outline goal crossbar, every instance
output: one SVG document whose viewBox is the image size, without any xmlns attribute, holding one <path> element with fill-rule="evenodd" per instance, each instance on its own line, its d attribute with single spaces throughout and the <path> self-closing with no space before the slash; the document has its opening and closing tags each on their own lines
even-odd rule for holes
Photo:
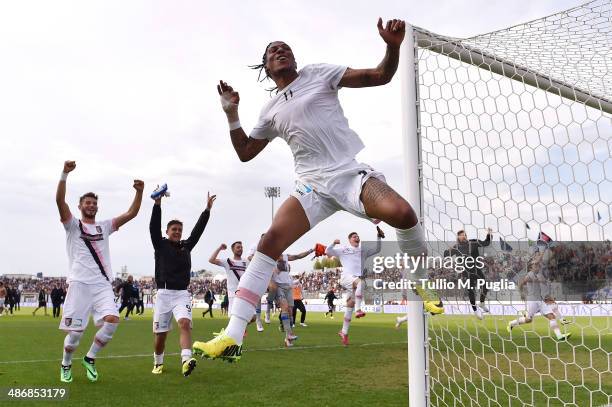
<svg viewBox="0 0 612 407">
<path fill-rule="evenodd" d="M 582 103 L 590 107 L 612 114 L 612 100 L 602 95 L 596 95 L 591 92 L 571 85 L 547 75 L 525 67 L 462 43 L 461 40 L 436 34 L 421 28 L 413 26 L 418 47 L 435 52 L 474 66 L 485 67 L 492 72 L 554 94 L 570 100 Z"/>
</svg>

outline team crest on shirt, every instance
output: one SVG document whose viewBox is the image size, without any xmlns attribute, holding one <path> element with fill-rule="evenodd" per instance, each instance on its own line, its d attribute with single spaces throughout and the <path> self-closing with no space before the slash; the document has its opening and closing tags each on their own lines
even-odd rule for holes
<svg viewBox="0 0 612 407">
<path fill-rule="evenodd" d="M 96 229 L 97 233 L 101 234 L 102 232 L 103 234 L 101 226 L 97 225 L 96 224 Z"/>
</svg>

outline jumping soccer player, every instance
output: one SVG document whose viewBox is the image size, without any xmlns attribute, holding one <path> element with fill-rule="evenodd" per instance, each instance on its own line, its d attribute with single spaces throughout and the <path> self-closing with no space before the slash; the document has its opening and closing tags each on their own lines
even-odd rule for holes
<svg viewBox="0 0 612 407">
<path fill-rule="evenodd" d="M 369 247 L 361 248 L 359 235 L 355 232 L 348 234 L 349 246 L 339 246 L 341 240 L 337 239 L 326 249 L 326 255 L 331 256 L 338 257 L 343 267 L 341 275 L 340 284 L 348 293 L 344 316 L 344 320 L 342 328 L 338 333 L 344 346 L 348 346 L 349 342 L 348 337 L 348 333 L 352 317 L 353 309 L 356 309 L 356 318 L 360 318 L 365 317 L 366 313 L 361 310 L 361 306 L 365 282 L 363 278 L 363 270 L 366 259 L 381 251 L 381 240 L 384 236 L 383 232 L 377 225 L 377 245 L 374 247 Z"/>
<path fill-rule="evenodd" d="M 199 217 L 188 239 L 182 241 L 183 223 L 176 219 L 168 222 L 166 230 L 166 238 L 162 237 L 161 230 L 161 199 L 165 195 L 161 194 L 155 199 L 150 222 L 150 233 L 155 253 L 155 278 L 157 290 L 157 295 L 154 307 L 153 332 L 155 336 L 154 349 L 154 365 L 152 374 L 163 374 L 163 363 L 166 338 L 171 327 L 173 315 L 180 329 L 180 337 L 179 341 L 181 350 L 182 374 L 186 377 L 190 375 L 196 366 L 196 361 L 192 356 L 192 339 L 191 334 L 192 322 L 191 296 L 188 290 L 191 270 L 191 253 L 198 242 L 207 224 L 216 195 L 208 195 L 206 208 Z"/>
<path fill-rule="evenodd" d="M 325 64 L 307 65 L 299 71 L 291 47 L 282 41 L 274 41 L 266 47 L 261 64 L 256 66 L 276 83 L 276 93 L 262 110 L 258 122 L 248 137 L 240 124 L 238 110 L 239 94 L 223 80 L 217 87 L 223 109 L 227 116 L 232 143 L 240 161 L 249 161 L 259 154 L 274 138 L 280 137 L 286 141 L 293 153 L 298 180 L 295 191 L 279 208 L 269 229 L 260 241 L 256 252 L 240 282 L 227 328 L 223 334 L 208 342 L 194 342 L 194 350 L 205 357 L 237 360 L 246 326 L 269 282 L 278 257 L 294 242 L 320 222 L 340 209 L 366 219 L 379 219 L 396 228 L 400 250 L 410 256 L 421 256 L 426 253 L 424 235 L 415 212 L 408 202 L 386 184 L 383 174 L 355 160 L 355 156 L 364 146 L 358 135 L 349 128 L 338 99 L 338 90 L 343 87 L 366 87 L 383 85 L 391 80 L 397 69 L 401 44 L 405 34 L 405 21 L 391 19 L 383 28 L 383 21 L 378 19 L 378 32 L 386 44 L 386 54 L 379 65 L 372 69 L 357 69 Z M 443 313 L 442 305 L 436 294 L 420 290 L 426 310 L 433 313 Z"/>
<path fill-rule="evenodd" d="M 77 167 L 75 161 L 66 161 L 57 188 L 56 199 L 61 221 L 66 231 L 67 247 L 69 266 L 67 281 L 69 285 L 65 299 L 63 312 L 59 328 L 67 333 L 64 342 L 64 350 L 59 379 L 63 382 L 72 382 L 72 357 L 88 324 L 91 313 L 96 326 L 100 326 L 94 337 L 93 342 L 82 363 L 86 370 L 88 379 L 93 382 L 97 381 L 98 373 L 95 364 L 95 356 L 112 338 L 119 324 L 119 316 L 114 299 L 114 294 L 111 283 L 114 279 L 110 261 L 109 236 L 127 222 L 137 216 L 141 205 L 144 183 L 139 180 L 134 180 L 133 186 L 136 191 L 134 199 L 128 211 L 112 219 L 99 222 L 95 219 L 98 209 L 98 198 L 96 194 L 89 192 L 80 197 L 78 207 L 81 213 L 81 220 L 74 218 L 65 200 L 67 176 Z"/>
<path fill-rule="evenodd" d="M 543 257 L 543 253 L 536 253 L 531 262 L 528 272 L 519 283 L 519 289 L 526 289 L 526 312 L 523 312 L 523 316 L 509 322 L 507 326 L 507 331 L 511 334 L 513 328 L 520 325 L 532 322 L 534 317 L 538 312 L 549 320 L 549 325 L 554 334 L 554 338 L 559 341 L 567 340 L 571 335 L 571 333 L 562 333 L 559 327 L 559 323 L 564 325 L 570 323 L 561 316 L 557 303 L 550 293 L 549 283 L 545 277 L 542 268 L 545 267 Z"/>
<path fill-rule="evenodd" d="M 483 312 L 490 312 L 485 303 L 486 297 L 488 290 L 484 284 L 480 289 L 480 306 L 476 307 L 476 298 L 475 291 L 477 286 L 478 280 L 485 280 L 483 268 L 478 266 L 476 260 L 480 255 L 478 250 L 482 247 L 486 247 L 490 245 L 492 236 L 492 229 L 488 228 L 485 240 L 472 239 L 468 239 L 465 231 L 461 230 L 457 232 L 457 243 L 450 249 L 444 251 L 444 257 L 453 256 L 458 256 L 464 258 L 465 270 L 465 277 L 470 283 L 467 290 L 470 303 L 476 317 L 481 320 L 483 319 Z"/>
<path fill-rule="evenodd" d="M 292 292 L 292 279 L 290 275 L 290 267 L 289 262 L 304 258 L 313 252 L 314 248 L 295 255 L 282 254 L 278 259 L 276 266 L 273 271 L 272 282 L 269 287 L 276 302 L 281 311 L 280 316 L 280 320 L 285 334 L 285 338 L 284 342 L 286 347 L 292 347 L 294 342 L 298 337 L 293 334 L 292 323 L 292 313 L 294 302 Z"/>
</svg>

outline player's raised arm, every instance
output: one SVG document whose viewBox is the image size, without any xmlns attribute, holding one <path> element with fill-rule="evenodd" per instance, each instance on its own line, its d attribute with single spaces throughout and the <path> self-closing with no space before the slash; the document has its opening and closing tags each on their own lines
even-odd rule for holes
<svg viewBox="0 0 612 407">
<path fill-rule="evenodd" d="M 128 211 L 116 217 L 114 220 L 115 227 L 118 229 L 123 225 L 132 219 L 136 217 L 139 211 L 141 205 L 143 193 L 144 186 L 144 182 L 140 180 L 134 180 L 133 188 L 136 190 L 135 194 L 134 199 Z"/>
<path fill-rule="evenodd" d="M 405 21 L 396 19 L 387 21 L 386 25 L 383 28 L 383 20 L 379 18 L 377 26 L 379 34 L 387 45 L 385 55 L 380 63 L 376 68 L 364 69 L 353 69 L 348 67 L 339 83 L 339 87 L 347 87 L 354 88 L 378 86 L 389 83 L 397 70 L 399 62 L 400 47 L 405 35 Z"/>
<path fill-rule="evenodd" d="M 207 193 L 207 207 L 201 214 L 189 237 L 185 242 L 185 244 L 189 250 L 193 249 L 199 240 L 205 228 L 210 217 L 210 212 L 212 208 L 214 202 L 216 198 L 216 195 L 210 195 L 210 193 Z"/>
<path fill-rule="evenodd" d="M 314 249 L 310 249 L 308 250 L 303 252 L 295 255 L 288 255 L 288 261 L 293 261 L 301 259 L 305 257 L 314 252 Z"/>
<path fill-rule="evenodd" d="M 365 259 L 366 258 L 370 257 L 380 252 L 382 248 L 382 241 L 381 239 L 385 238 L 385 234 L 379 226 L 376 226 L 377 233 L 377 237 L 376 246 L 374 247 L 366 247 Z"/>
<path fill-rule="evenodd" d="M 478 244 L 479 247 L 485 247 L 490 245 L 491 244 L 492 234 L 492 230 L 493 229 L 489 228 L 487 230 L 487 235 L 485 239 L 486 240 L 483 240 L 475 239 Z"/>
<path fill-rule="evenodd" d="M 238 107 L 240 99 L 239 94 L 229 85 L 225 81 L 220 81 L 217 87 L 221 102 L 222 107 L 227 117 L 233 146 L 240 160 L 243 162 L 249 161 L 260 153 L 265 148 L 269 141 L 266 139 L 257 139 L 247 136 L 242 127 L 239 120 Z"/>
<path fill-rule="evenodd" d="M 76 165 L 75 161 L 64 161 L 63 171 L 60 180 L 58 183 L 56 194 L 56 203 L 59 211 L 61 223 L 66 223 L 72 216 L 68 205 L 65 201 L 66 187 L 66 182 L 68 174 L 75 169 Z"/>
<path fill-rule="evenodd" d="M 336 256 L 336 258 L 339 254 L 337 250 L 335 248 L 336 245 L 340 244 L 340 240 L 339 239 L 335 239 L 332 244 L 327 247 L 326 250 L 325 254 L 328 256 Z"/>
<path fill-rule="evenodd" d="M 211 254 L 211 255 L 209 259 L 209 263 L 219 266 L 224 266 L 219 258 L 218 260 L 218 256 L 221 251 L 227 249 L 227 245 L 223 243 Z"/>
<path fill-rule="evenodd" d="M 162 242 L 161 223 L 161 205 L 162 195 L 155 199 L 155 204 L 153 205 L 151 217 L 149 226 L 151 239 L 155 249 Z"/>
</svg>

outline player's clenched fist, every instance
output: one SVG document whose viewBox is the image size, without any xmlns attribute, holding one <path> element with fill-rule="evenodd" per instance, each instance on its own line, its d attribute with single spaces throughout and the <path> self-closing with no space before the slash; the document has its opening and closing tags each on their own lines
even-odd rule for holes
<svg viewBox="0 0 612 407">
<path fill-rule="evenodd" d="M 76 162 L 74 161 L 65 161 L 64 164 L 63 171 L 64 173 L 68 173 L 75 169 L 76 166 Z"/>
<path fill-rule="evenodd" d="M 134 180 L 133 188 L 134 187 L 137 191 L 142 192 L 144 188 L 144 182 L 141 180 Z"/>
</svg>

